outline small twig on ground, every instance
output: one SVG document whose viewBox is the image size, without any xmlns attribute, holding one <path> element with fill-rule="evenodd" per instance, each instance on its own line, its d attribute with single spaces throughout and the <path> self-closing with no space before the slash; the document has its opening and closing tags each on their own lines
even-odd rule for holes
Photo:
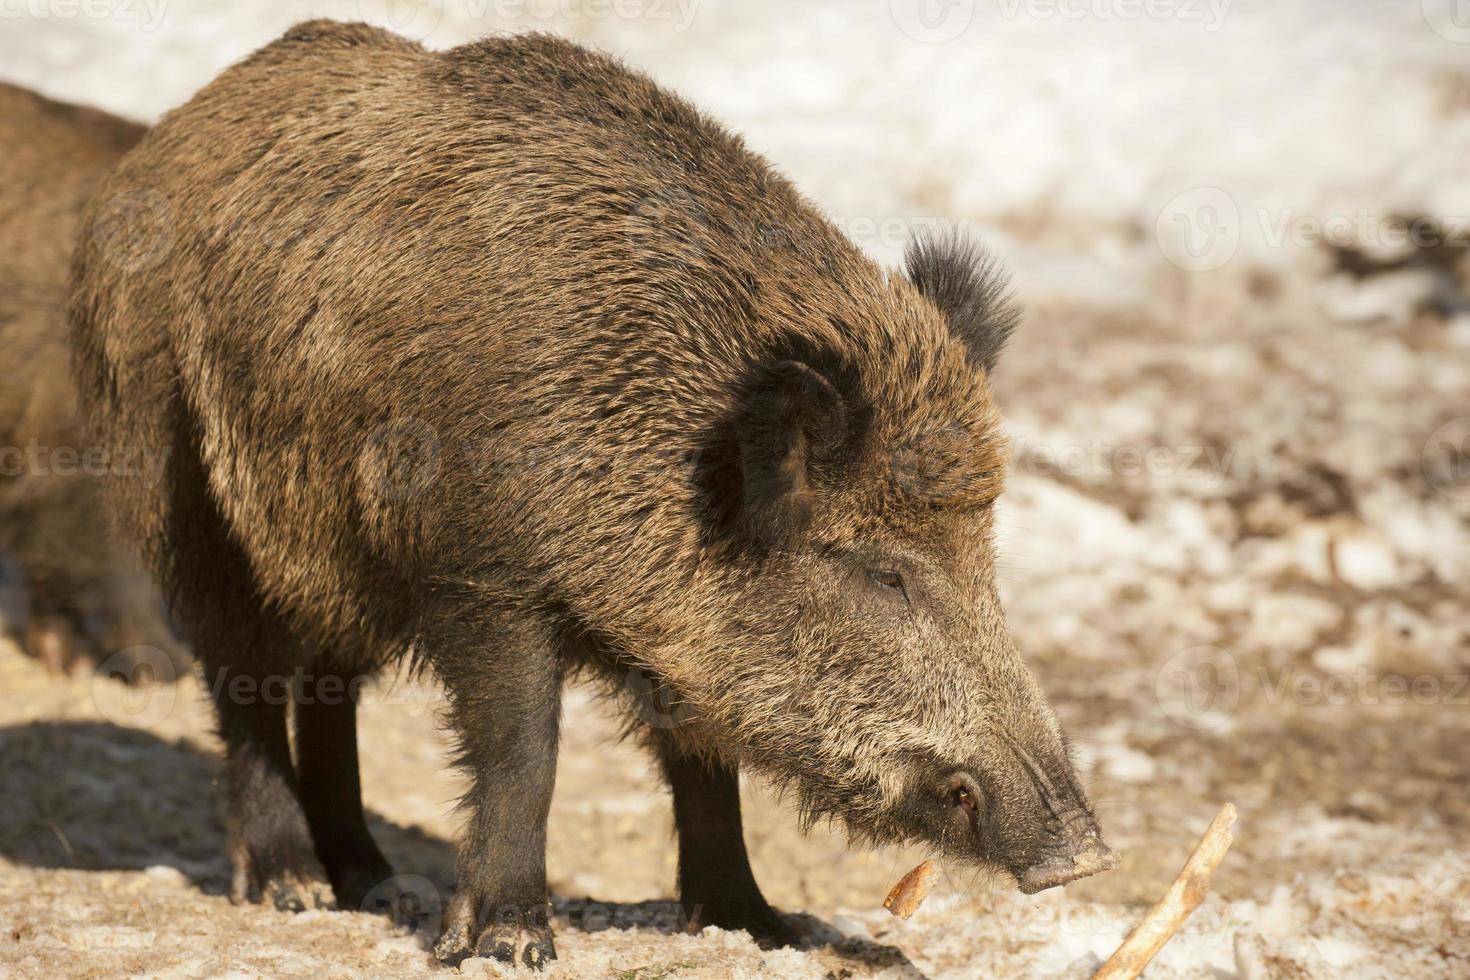
<svg viewBox="0 0 1470 980">
<path fill-rule="evenodd" d="M 53 821 L 48 820 L 47 825 L 57 839 L 66 855 L 69 860 L 75 862 L 76 857 L 72 845 L 62 829 Z"/>
<path fill-rule="evenodd" d="M 1233 841 L 1230 831 L 1237 815 L 1235 805 L 1227 803 L 1222 808 L 1177 876 L 1165 893 L 1127 937 L 1122 944 L 1094 975 L 1093 980 L 1131 980 L 1139 976 L 1152 959 L 1179 929 L 1204 898 L 1211 878 Z"/>
</svg>

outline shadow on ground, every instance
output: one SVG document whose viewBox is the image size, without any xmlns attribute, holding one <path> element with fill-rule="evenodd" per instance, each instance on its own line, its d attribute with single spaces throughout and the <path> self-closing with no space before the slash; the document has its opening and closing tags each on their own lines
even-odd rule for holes
<svg viewBox="0 0 1470 980">
<path fill-rule="evenodd" d="M 163 865 L 177 869 L 206 894 L 221 895 L 228 891 L 229 871 L 218 788 L 220 759 L 184 741 L 168 741 L 144 730 L 91 721 L 45 721 L 0 728 L 0 858 L 40 868 L 92 871 L 132 871 Z M 369 812 L 371 831 L 399 873 L 369 905 L 395 914 L 428 949 L 436 934 L 444 898 L 452 892 L 454 851 L 450 841 Z M 688 923 L 676 901 L 622 903 L 563 897 L 553 900 L 557 928 L 593 933 L 611 929 L 645 929 L 671 935 Z M 846 937 L 821 920 L 805 915 L 795 917 L 811 942 L 856 965 L 895 969 L 904 976 L 921 976 L 897 948 Z"/>
<path fill-rule="evenodd" d="M 0 795 L 21 805 L 0 807 L 0 857 L 38 867 L 81 870 L 140 870 L 159 865 L 176 868 L 208 894 L 225 894 L 230 875 L 217 785 L 221 760 L 185 742 L 169 742 L 147 731 L 98 722 L 45 722 L 0 728 L 0 755 L 6 762 L 0 773 Z M 370 814 L 371 827 L 384 850 L 398 868 L 414 868 L 433 881 L 446 882 L 454 859 L 451 844 L 420 829 Z"/>
</svg>

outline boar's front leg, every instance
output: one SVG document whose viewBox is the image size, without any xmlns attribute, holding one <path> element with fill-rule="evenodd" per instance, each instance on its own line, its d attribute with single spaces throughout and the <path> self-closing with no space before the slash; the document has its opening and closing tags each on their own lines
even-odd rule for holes
<svg viewBox="0 0 1470 980">
<path fill-rule="evenodd" d="M 426 630 L 425 647 L 449 695 L 449 720 L 459 742 L 459 762 L 472 784 L 462 803 L 469 814 L 459 849 L 457 890 L 445 914 L 443 932 L 434 950 L 440 959 L 453 964 L 475 954 L 539 970 L 556 955 L 549 919 L 550 909 L 545 865 L 546 829 L 555 776 L 560 707 L 561 674 L 552 634 L 533 619 L 456 610 L 438 636 Z"/>
<path fill-rule="evenodd" d="M 765 900 L 751 870 L 743 836 L 737 769 L 723 763 L 695 758 L 681 753 L 667 738 L 660 745 L 661 763 L 672 793 L 679 848 L 678 881 L 681 905 L 693 929 L 710 924 L 726 930 L 745 930 L 764 948 L 797 945 L 800 937 Z"/>
</svg>

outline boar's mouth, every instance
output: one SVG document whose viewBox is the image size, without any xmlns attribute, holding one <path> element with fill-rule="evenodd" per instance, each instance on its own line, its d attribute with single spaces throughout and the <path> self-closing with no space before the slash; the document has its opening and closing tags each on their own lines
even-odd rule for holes
<svg viewBox="0 0 1470 980">
<path fill-rule="evenodd" d="M 1039 860 L 1022 869 L 1012 869 L 1020 890 L 1028 895 L 1115 868 L 1119 862 L 1117 856 L 1102 840 L 1094 819 L 1084 811 L 1079 810 L 1065 818 L 1063 830 L 1055 834 L 1055 845 L 1043 852 Z"/>
</svg>

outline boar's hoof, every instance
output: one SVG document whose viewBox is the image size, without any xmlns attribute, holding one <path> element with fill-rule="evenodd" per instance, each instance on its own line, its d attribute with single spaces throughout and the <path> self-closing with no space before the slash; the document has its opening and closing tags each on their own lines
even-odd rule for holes
<svg viewBox="0 0 1470 980">
<path fill-rule="evenodd" d="M 388 915 L 397 925 L 410 925 L 422 918 L 427 896 L 421 894 L 423 889 L 414 887 L 408 876 L 397 876 L 387 864 L 365 863 L 328 872 L 338 909 L 352 909 Z"/>
<path fill-rule="evenodd" d="M 694 918 L 695 927 L 714 926 L 727 931 L 746 931 L 762 949 L 773 949 L 785 947 L 802 947 L 806 938 L 779 913 L 768 905 L 756 909 L 747 908 L 735 909 L 697 909 Z"/>
<path fill-rule="evenodd" d="M 270 905 L 279 911 L 288 912 L 300 912 L 323 905 L 317 883 L 309 879 L 293 875 L 274 878 L 259 884 L 246 880 L 242 881 L 240 873 L 236 872 L 231 888 L 230 901 L 235 904 L 258 903 Z"/>
<path fill-rule="evenodd" d="M 26 652 L 44 665 L 47 669 L 57 673 L 69 673 L 78 659 L 78 639 L 70 621 L 63 617 L 49 616 L 44 618 L 33 616 L 29 624 L 24 643 Z"/>
<path fill-rule="evenodd" d="M 229 898 L 233 904 L 261 903 L 270 905 L 281 911 L 299 912 L 311 908 L 328 906 L 324 894 L 325 882 L 315 869 L 310 858 L 303 857 L 297 861 L 283 862 L 277 859 L 267 860 L 240 847 L 232 856 L 233 871 Z"/>
<path fill-rule="evenodd" d="M 478 955 L 513 965 L 521 965 L 538 970 L 544 968 L 549 961 L 557 958 L 553 938 L 549 928 L 529 928 L 512 925 L 497 925 L 487 928 L 479 938 L 476 948 Z"/>
<path fill-rule="evenodd" d="M 802 934 L 778 916 L 774 921 L 747 928 L 756 944 L 766 950 L 787 947 L 801 947 L 805 945 L 805 940 Z"/>
<path fill-rule="evenodd" d="M 557 957 L 553 936 L 548 920 L 548 907 L 543 904 L 525 910 L 507 906 L 485 915 L 474 915 L 471 901 L 456 895 L 445 918 L 443 933 L 435 946 L 435 955 L 446 964 L 455 965 L 472 956 L 490 958 L 509 965 L 540 970 Z M 488 921 L 479 929 L 475 923 Z"/>
</svg>

